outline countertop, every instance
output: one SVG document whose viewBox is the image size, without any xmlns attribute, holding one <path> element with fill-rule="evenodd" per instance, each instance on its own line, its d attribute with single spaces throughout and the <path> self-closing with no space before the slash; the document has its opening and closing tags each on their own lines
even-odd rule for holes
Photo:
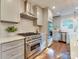
<svg viewBox="0 0 79 59">
<path fill-rule="evenodd" d="M 17 40 L 24 39 L 25 37 L 17 35 L 16 36 L 6 37 L 0 37 L 0 44 L 9 42 Z"/>
</svg>

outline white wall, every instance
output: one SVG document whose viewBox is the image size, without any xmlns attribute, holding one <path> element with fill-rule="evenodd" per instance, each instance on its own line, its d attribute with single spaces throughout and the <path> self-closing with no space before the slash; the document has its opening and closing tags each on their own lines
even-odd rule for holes
<svg viewBox="0 0 79 59">
<path fill-rule="evenodd" d="M 77 19 L 73 17 L 77 17 L 78 16 L 74 16 L 72 13 L 71 15 L 63 16 L 61 18 L 61 23 L 60 21 L 61 25 L 60 23 L 61 31 L 63 31 L 70 32 L 70 31 L 74 31 L 74 28 L 77 23 L 76 22 Z M 73 21 L 73 23 L 74 21 L 73 26 L 74 24 L 73 29 L 69 30 L 71 29 L 69 29 L 66 31 L 66 28 L 64 28 L 63 23 L 64 20 L 66 20 L 69 19 Z"/>
<path fill-rule="evenodd" d="M 76 22 L 77 18 L 77 15 L 71 14 L 67 15 L 65 15 L 60 17 L 54 18 L 54 23 L 58 25 L 59 26 L 61 31 L 64 31 L 66 29 L 62 27 L 65 27 L 63 25 L 63 21 L 69 19 L 73 20 L 75 26 L 77 23 L 76 24 L 77 20 Z"/>
<path fill-rule="evenodd" d="M 71 35 L 72 34 L 74 34 L 71 32 L 74 32 L 75 28 L 75 27 L 77 24 L 77 15 L 73 14 L 68 14 L 70 15 L 65 15 L 54 19 L 54 23 L 60 26 L 59 27 L 58 29 L 60 29 L 62 33 L 63 32 L 67 32 L 67 43 L 71 43 L 70 42 L 71 37 L 70 39 Z M 64 29 L 63 22 L 64 20 L 68 20 L 66 19 L 70 19 L 74 22 L 73 25 L 74 23 L 73 29 L 67 29 L 67 31 L 65 27 Z"/>
<path fill-rule="evenodd" d="M 77 33 L 73 33 L 70 41 L 70 49 L 71 59 L 78 59 L 78 34 Z"/>
<path fill-rule="evenodd" d="M 74 16 L 74 14 L 70 14 L 72 15 L 63 16 L 61 19 L 61 23 L 60 28 L 61 26 L 61 31 L 65 32 L 63 31 L 67 32 L 67 38 L 66 42 L 69 43 L 70 43 L 70 40 L 72 40 L 72 33 L 73 35 L 76 30 L 77 32 L 76 28 L 77 30 L 77 15 Z M 73 22 L 73 28 L 72 29 L 68 29 L 64 28 L 63 23 L 62 25 L 63 20 L 68 20 L 66 19 L 71 19 Z"/>
</svg>

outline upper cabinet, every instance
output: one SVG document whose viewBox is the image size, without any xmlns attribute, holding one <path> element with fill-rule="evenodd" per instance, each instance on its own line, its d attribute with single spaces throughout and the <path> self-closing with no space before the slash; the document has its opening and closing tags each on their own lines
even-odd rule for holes
<svg viewBox="0 0 79 59">
<path fill-rule="evenodd" d="M 36 11 L 37 19 L 37 25 L 38 25 L 42 26 L 43 24 L 43 9 L 42 8 L 37 6 L 37 13 Z"/>
<path fill-rule="evenodd" d="M 48 9 L 48 19 L 49 21 L 53 20 L 53 13 L 51 9 Z"/>
<path fill-rule="evenodd" d="M 37 24 L 35 25 L 40 25 L 40 27 L 43 23 L 42 24 L 43 20 L 43 9 L 40 7 L 26 0 L 0 0 L 1 5 L 0 8 L 0 21 L 5 22 L 18 23 L 20 21 L 20 17 L 26 18 L 27 19 L 32 20 Z M 37 22 L 34 21 L 35 19 L 36 21 Z"/>
<path fill-rule="evenodd" d="M 0 7 L 1 11 L 0 20 L 2 21 L 15 22 L 19 22 L 20 20 L 20 0 L 1 0 L 1 6 Z"/>
</svg>

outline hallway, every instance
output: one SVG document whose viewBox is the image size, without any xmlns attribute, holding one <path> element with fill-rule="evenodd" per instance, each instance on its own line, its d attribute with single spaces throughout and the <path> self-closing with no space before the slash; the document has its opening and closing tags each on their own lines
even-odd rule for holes
<svg viewBox="0 0 79 59">
<path fill-rule="evenodd" d="M 70 59 L 69 56 L 69 45 L 66 44 L 61 42 L 54 42 L 52 46 L 44 51 L 44 52 L 35 58 L 36 59 Z"/>
</svg>

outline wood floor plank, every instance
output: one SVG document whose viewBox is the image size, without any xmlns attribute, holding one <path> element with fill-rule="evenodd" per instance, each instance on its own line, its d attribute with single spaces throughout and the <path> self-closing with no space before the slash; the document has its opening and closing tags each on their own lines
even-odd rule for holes
<svg viewBox="0 0 79 59">
<path fill-rule="evenodd" d="M 69 50 L 68 46 L 70 46 L 66 44 L 61 42 L 54 42 L 51 47 L 46 49 L 43 53 L 36 57 L 35 59 L 65 59 L 63 58 L 67 59 L 71 59 L 66 57 L 69 56 Z"/>
</svg>

